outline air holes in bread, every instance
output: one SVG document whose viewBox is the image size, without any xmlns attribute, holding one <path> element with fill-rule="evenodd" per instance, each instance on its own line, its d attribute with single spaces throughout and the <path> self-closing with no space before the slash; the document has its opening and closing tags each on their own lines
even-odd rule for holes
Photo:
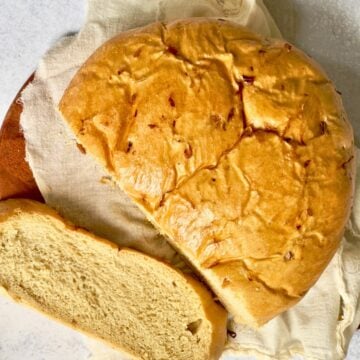
<svg viewBox="0 0 360 360">
<path fill-rule="evenodd" d="M 187 326 L 187 330 L 191 332 L 193 336 L 194 335 L 199 331 L 199 330 L 202 323 L 202 319 L 199 319 L 195 321 L 188 324 Z"/>
</svg>

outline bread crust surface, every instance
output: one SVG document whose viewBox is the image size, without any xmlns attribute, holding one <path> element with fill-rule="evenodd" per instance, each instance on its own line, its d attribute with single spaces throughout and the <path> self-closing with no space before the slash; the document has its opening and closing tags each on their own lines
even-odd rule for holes
<svg viewBox="0 0 360 360">
<path fill-rule="evenodd" d="M 87 61 L 72 80 L 60 103 L 60 111 L 83 147 L 104 165 L 117 180 L 118 184 L 145 213 L 153 223 L 188 260 L 208 283 L 237 321 L 255 326 L 261 325 L 298 302 L 316 281 L 331 259 L 339 245 L 350 210 L 354 186 L 354 150 L 352 129 L 347 119 L 340 96 L 320 66 L 301 51 L 284 41 L 264 38 L 234 23 L 205 19 L 175 21 L 167 24 L 158 23 L 117 36 L 100 47 Z"/>
</svg>

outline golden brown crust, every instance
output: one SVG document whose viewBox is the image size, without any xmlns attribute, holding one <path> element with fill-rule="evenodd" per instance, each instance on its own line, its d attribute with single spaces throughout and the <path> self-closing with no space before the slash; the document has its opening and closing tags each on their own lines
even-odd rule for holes
<svg viewBox="0 0 360 360">
<path fill-rule="evenodd" d="M 350 209 L 353 191 L 354 161 L 353 135 L 339 96 L 333 85 L 318 65 L 299 50 L 284 41 L 264 39 L 235 24 L 207 19 L 178 21 L 166 25 L 158 23 L 112 39 L 95 52 L 72 80 L 60 104 L 60 111 L 75 133 L 79 142 L 116 177 L 121 188 L 125 190 L 154 223 L 205 278 L 227 308 L 239 321 L 255 325 L 262 324 L 297 302 L 315 282 L 337 249 Z"/>
</svg>

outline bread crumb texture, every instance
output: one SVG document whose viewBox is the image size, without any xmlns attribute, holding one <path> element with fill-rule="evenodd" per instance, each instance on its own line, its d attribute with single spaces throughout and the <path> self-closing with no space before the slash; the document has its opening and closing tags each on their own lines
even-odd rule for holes
<svg viewBox="0 0 360 360">
<path fill-rule="evenodd" d="M 121 349 L 137 359 L 219 359 L 225 342 L 227 317 L 225 310 L 214 302 L 211 295 L 202 284 L 159 261 L 138 252 L 128 249 L 120 249 L 116 246 L 92 235 L 65 222 L 53 211 L 41 204 L 24 200 L 10 200 L 0 203 L 0 285 L 7 290 L 10 295 L 74 327 L 99 338 Z"/>
<path fill-rule="evenodd" d="M 105 166 L 121 188 L 135 201 L 153 223 L 188 260 L 207 281 L 223 303 L 239 322 L 256 326 L 261 325 L 300 300 L 321 274 L 337 249 L 349 214 L 353 192 L 354 158 L 353 135 L 340 98 L 333 85 L 318 65 L 298 49 L 283 41 L 263 38 L 234 23 L 205 20 L 178 20 L 168 24 L 159 23 L 119 35 L 105 44 L 92 55 L 72 80 L 60 103 L 60 110 L 82 146 Z"/>
</svg>

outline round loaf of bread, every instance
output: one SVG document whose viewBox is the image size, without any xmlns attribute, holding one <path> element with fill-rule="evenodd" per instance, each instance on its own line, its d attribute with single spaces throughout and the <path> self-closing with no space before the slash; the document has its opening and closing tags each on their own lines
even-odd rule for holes
<svg viewBox="0 0 360 360">
<path fill-rule="evenodd" d="M 331 259 L 339 245 L 350 210 L 353 191 L 354 165 L 353 134 L 342 105 L 341 98 L 326 75 L 314 61 L 287 42 L 263 38 L 236 24 L 219 20 L 198 19 L 177 21 L 169 24 L 158 23 L 122 34 L 107 42 L 92 55 L 75 76 L 62 98 L 60 110 L 82 146 L 105 166 L 120 186 L 206 281 L 237 321 L 257 327 L 299 301 L 316 281 Z"/>
</svg>

